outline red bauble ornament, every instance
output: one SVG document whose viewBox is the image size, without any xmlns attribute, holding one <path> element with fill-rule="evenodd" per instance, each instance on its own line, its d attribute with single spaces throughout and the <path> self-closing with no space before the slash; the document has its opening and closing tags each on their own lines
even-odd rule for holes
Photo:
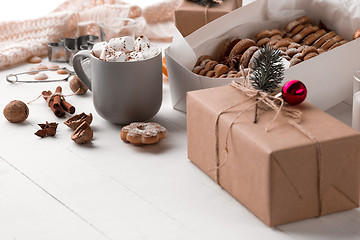
<svg viewBox="0 0 360 240">
<path fill-rule="evenodd" d="M 286 82 L 283 87 L 282 90 L 282 96 L 285 101 L 290 105 L 296 105 L 302 103 L 305 99 L 307 95 L 307 91 L 306 87 L 301 81 L 295 80 L 291 80 L 287 82 Z"/>
</svg>

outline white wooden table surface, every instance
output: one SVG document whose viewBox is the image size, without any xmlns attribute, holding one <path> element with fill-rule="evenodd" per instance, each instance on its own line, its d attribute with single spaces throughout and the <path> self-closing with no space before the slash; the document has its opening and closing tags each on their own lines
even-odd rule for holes
<svg viewBox="0 0 360 240">
<path fill-rule="evenodd" d="M 91 144 L 80 146 L 70 140 L 71 131 L 62 123 L 65 119 L 57 119 L 42 99 L 30 104 L 30 114 L 28 120 L 21 124 L 10 124 L 1 113 L 0 120 L 0 240 L 8 240 L 53 240 L 152 239 L 156 240 L 191 239 L 215 240 L 248 239 L 360 239 L 360 209 L 352 210 L 271 228 L 267 227 L 243 206 L 217 185 L 187 159 L 186 115 L 171 108 L 169 86 L 164 84 L 163 96 L 164 100 L 160 111 L 153 120 L 165 126 L 169 130 L 168 138 L 153 146 L 137 147 L 122 142 L 119 135 L 121 126 L 111 124 L 97 115 L 92 104 L 92 96 L 89 92 L 83 96 L 73 96 L 68 98 L 69 102 L 76 106 L 78 113 L 85 112 L 94 114 L 94 120 L 91 125 L 94 131 L 94 139 Z M 54 90 L 58 85 L 62 86 L 65 94 L 71 93 L 67 83 L 10 84 L 5 81 L 6 74 L 28 70 L 29 64 L 14 67 L 0 72 L 0 110 L 12 99 L 18 99 L 26 102 L 35 98 L 44 90 Z M 37 125 L 46 121 L 57 121 L 59 125 L 56 137 L 38 138 L 33 134 L 39 129 Z M 351 105 L 342 103 L 327 111 L 349 125 L 351 121 Z M 42 64 L 48 64 L 46 59 Z"/>
</svg>

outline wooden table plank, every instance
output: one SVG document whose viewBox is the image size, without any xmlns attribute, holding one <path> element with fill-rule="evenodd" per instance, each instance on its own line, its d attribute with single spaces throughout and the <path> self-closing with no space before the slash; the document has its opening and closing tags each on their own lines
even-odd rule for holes
<svg viewBox="0 0 360 240">
<path fill-rule="evenodd" d="M 318 218 L 310 219 L 302 221 L 296 223 L 283 225 L 277 228 L 284 232 L 293 239 L 298 240 L 308 239 L 327 240 L 336 240 L 340 239 L 345 240 L 356 239 L 360 239 L 360 209 L 356 209 L 328 215 Z"/>
<path fill-rule="evenodd" d="M 46 240 L 51 239 L 55 240 L 72 239 L 93 239 L 95 240 L 108 239 L 104 234 L 99 231 L 93 226 L 65 206 L 59 200 L 52 196 L 38 185 L 24 175 L 17 169 L 0 157 L 0 191 L 1 195 L 0 200 L 0 239 L 29 239 Z"/>
</svg>

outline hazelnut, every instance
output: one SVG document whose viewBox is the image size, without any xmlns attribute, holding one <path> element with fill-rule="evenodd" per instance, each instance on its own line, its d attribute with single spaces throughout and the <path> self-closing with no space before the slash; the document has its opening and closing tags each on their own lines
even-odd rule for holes
<svg viewBox="0 0 360 240">
<path fill-rule="evenodd" d="M 73 133 L 71 136 L 71 139 L 75 142 L 79 144 L 82 144 L 87 143 L 91 141 L 93 137 L 93 132 L 91 128 L 87 122 L 85 120 Z"/>
<path fill-rule="evenodd" d="M 71 80 L 69 84 L 72 91 L 77 94 L 80 95 L 82 95 L 86 93 L 88 89 L 80 80 L 77 76 L 74 76 Z"/>
<path fill-rule="evenodd" d="M 92 121 L 93 118 L 91 113 L 88 115 L 83 112 L 83 113 L 76 115 L 72 117 L 71 117 L 64 122 L 64 124 L 68 126 L 69 128 L 74 129 L 75 129 L 81 125 L 84 121 L 88 123 L 90 125 Z"/>
<path fill-rule="evenodd" d="M 26 120 L 29 114 L 29 109 L 27 105 L 21 101 L 17 100 L 13 100 L 4 107 L 3 113 L 5 117 L 9 122 L 16 123 L 22 122 Z"/>
</svg>

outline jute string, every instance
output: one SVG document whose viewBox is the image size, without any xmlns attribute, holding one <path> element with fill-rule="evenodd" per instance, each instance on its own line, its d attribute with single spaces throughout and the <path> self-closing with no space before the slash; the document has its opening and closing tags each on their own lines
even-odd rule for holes
<svg viewBox="0 0 360 240">
<path fill-rule="evenodd" d="M 209 23 L 208 18 L 208 12 L 210 5 L 211 4 L 207 4 L 206 6 L 205 4 L 204 15 L 204 25 L 208 24 Z M 221 0 L 215 0 L 215 3 L 221 5 L 223 4 L 223 1 Z M 236 9 L 237 8 L 239 7 L 237 1 L 235 4 Z"/>
<path fill-rule="evenodd" d="M 228 141 L 231 130 L 236 121 L 241 115 L 241 114 L 258 104 L 261 103 L 265 104 L 269 109 L 275 111 L 275 117 L 266 125 L 265 132 L 269 131 L 271 125 L 282 115 L 287 118 L 287 122 L 298 130 L 313 142 L 316 148 L 316 155 L 318 174 L 318 202 L 319 210 L 318 215 L 320 216 L 322 212 L 322 203 L 321 199 L 323 186 L 322 187 L 321 162 L 321 146 L 317 141 L 316 137 L 298 123 L 301 121 L 302 112 L 296 109 L 284 106 L 284 100 L 271 95 L 270 94 L 253 88 L 249 80 L 249 74 L 245 78 L 243 82 L 241 83 L 234 81 L 229 85 L 243 92 L 247 97 L 247 98 L 226 108 L 218 114 L 215 125 L 216 149 L 216 154 L 215 158 L 216 162 L 216 167 L 208 170 L 211 171 L 216 171 L 215 180 L 220 186 L 219 177 L 219 170 L 228 163 Z M 226 134 L 225 147 L 225 160 L 220 165 L 219 152 L 219 120 L 221 115 L 233 108 L 244 104 L 255 99 L 256 101 L 239 111 L 235 117 L 232 120 Z M 242 76 L 245 76 L 244 72 Z"/>
<path fill-rule="evenodd" d="M 207 5 L 205 6 L 204 19 L 205 23 L 204 24 L 205 26 L 208 22 L 208 12 L 209 6 Z"/>
<path fill-rule="evenodd" d="M 50 101 L 56 96 L 60 96 L 61 99 L 65 101 L 65 97 L 73 96 L 77 94 L 81 89 L 79 88 L 75 93 L 71 94 L 67 94 L 65 95 L 60 93 L 56 93 L 56 92 L 50 95 L 46 95 L 40 94 L 39 96 L 32 100 L 28 102 L 27 103 L 27 104 L 31 104 L 31 103 L 36 101 L 40 98 L 42 97 L 45 98 L 46 101 L 48 105 L 50 105 Z"/>
</svg>

